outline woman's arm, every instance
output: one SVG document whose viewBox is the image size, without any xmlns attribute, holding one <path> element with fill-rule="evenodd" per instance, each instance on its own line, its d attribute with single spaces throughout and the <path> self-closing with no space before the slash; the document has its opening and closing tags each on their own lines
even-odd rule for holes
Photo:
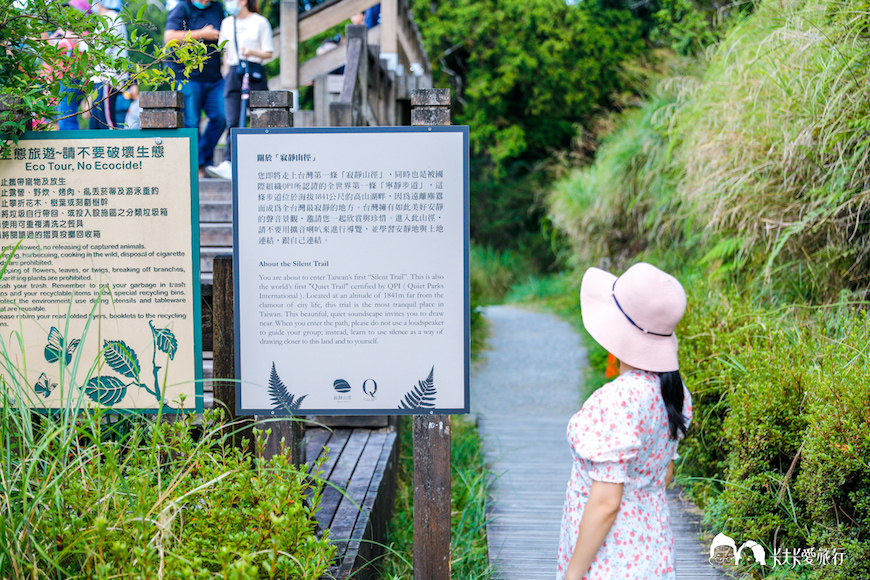
<svg viewBox="0 0 870 580">
<path fill-rule="evenodd" d="M 240 50 L 244 58 L 255 57 L 263 60 L 267 60 L 271 58 L 273 53 L 269 51 L 258 50 L 247 47 L 241 47 Z"/>
<path fill-rule="evenodd" d="M 210 24 L 202 28 L 194 30 L 180 30 L 166 29 L 164 33 L 164 42 L 168 42 L 172 40 L 184 40 L 189 33 L 192 40 L 212 41 L 217 41 L 220 35 L 219 30 Z"/>
<path fill-rule="evenodd" d="M 668 465 L 666 473 L 665 482 L 665 488 L 668 487 L 672 479 L 674 472 L 675 465 L 673 459 Z"/>
<path fill-rule="evenodd" d="M 603 543 L 617 517 L 619 511 L 623 493 L 623 484 L 593 481 L 589 497 L 584 508 L 579 530 L 578 538 L 566 574 L 566 580 L 581 580 L 585 574 Z"/>
</svg>

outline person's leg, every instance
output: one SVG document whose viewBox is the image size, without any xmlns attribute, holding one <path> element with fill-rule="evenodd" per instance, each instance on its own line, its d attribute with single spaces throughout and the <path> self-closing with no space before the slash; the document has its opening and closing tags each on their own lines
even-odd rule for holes
<svg viewBox="0 0 870 580">
<path fill-rule="evenodd" d="M 74 87 L 62 86 L 56 107 L 58 115 L 58 130 L 79 130 L 79 106 L 83 98 L 82 92 L 78 89 Z"/>
<path fill-rule="evenodd" d="M 200 139 L 199 158 L 200 167 L 213 165 L 213 156 L 215 147 L 226 126 L 223 95 L 224 91 L 224 81 L 221 79 L 212 83 L 203 83 L 203 86 L 208 88 L 204 91 L 203 100 L 203 109 L 209 120 L 204 132 Z"/>
<path fill-rule="evenodd" d="M 93 108 L 90 110 L 89 129 L 93 130 L 100 129 L 107 129 L 106 112 L 106 103 L 105 99 L 107 86 L 98 82 L 94 84 Z"/>
<path fill-rule="evenodd" d="M 101 83 L 95 83 L 95 89 L 97 93 L 95 105 L 91 112 L 91 117 L 89 124 L 89 129 L 114 129 L 115 125 L 113 116 L 118 93 L 116 89 L 110 85 Z"/>
<path fill-rule="evenodd" d="M 230 162 L 232 158 L 231 137 L 231 128 L 239 126 L 239 118 L 241 95 L 241 84 L 237 74 L 236 75 L 237 67 L 233 66 L 225 79 L 224 100 L 226 121 L 227 125 L 227 134 L 225 154 L 225 159 Z"/>
<path fill-rule="evenodd" d="M 200 83 L 193 81 L 187 81 L 179 84 L 179 89 L 182 93 L 184 97 L 184 123 L 186 128 L 194 128 L 199 129 L 199 120 L 201 115 L 202 105 L 202 92 L 200 89 Z"/>
</svg>

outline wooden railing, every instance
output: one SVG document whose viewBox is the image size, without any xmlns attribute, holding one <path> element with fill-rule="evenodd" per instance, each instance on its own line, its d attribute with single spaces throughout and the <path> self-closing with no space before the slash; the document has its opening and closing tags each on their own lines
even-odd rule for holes
<svg viewBox="0 0 870 580">
<path fill-rule="evenodd" d="M 280 75 L 270 80 L 270 88 L 294 90 L 313 83 L 315 95 L 314 114 L 297 114 L 296 126 L 330 126 L 336 123 L 358 125 L 392 125 L 409 123 L 410 95 L 412 90 L 432 87 L 431 66 L 407 0 L 327 0 L 310 11 L 298 14 L 298 0 L 281 0 L 281 26 L 274 33 L 280 59 Z M 338 48 L 300 63 L 298 59 L 299 44 L 378 4 L 381 4 L 381 24 L 371 29 L 361 26 L 346 26 L 346 40 Z M 346 67 L 344 76 L 329 74 L 342 66 Z M 330 111 L 337 102 L 335 115 Z"/>
</svg>

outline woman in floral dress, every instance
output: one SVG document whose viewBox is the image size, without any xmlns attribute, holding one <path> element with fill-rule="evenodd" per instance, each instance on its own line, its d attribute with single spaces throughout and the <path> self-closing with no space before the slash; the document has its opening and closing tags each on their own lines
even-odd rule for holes
<svg viewBox="0 0 870 580">
<path fill-rule="evenodd" d="M 556 580 L 671 580 L 675 578 L 673 539 L 665 490 L 672 474 L 678 439 L 685 435 L 692 413 L 691 396 L 683 384 L 678 369 L 676 327 L 686 308 L 685 291 L 676 279 L 648 263 L 638 263 L 619 277 L 593 267 L 585 273 L 581 287 L 581 304 L 584 325 L 592 337 L 620 360 L 620 376 L 593 393 L 568 425 L 568 437 L 574 461 L 563 514 Z"/>
</svg>

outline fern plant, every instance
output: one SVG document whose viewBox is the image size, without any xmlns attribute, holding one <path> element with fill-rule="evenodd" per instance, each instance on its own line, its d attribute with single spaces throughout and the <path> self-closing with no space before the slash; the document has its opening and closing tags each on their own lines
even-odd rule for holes
<svg viewBox="0 0 870 580">
<path fill-rule="evenodd" d="M 291 413 L 299 409 L 300 405 L 307 395 L 296 397 L 288 391 L 287 387 L 283 383 L 278 375 L 274 361 L 272 367 L 269 380 L 269 395 L 272 401 L 274 410 L 282 409 Z"/>
<path fill-rule="evenodd" d="M 423 381 L 418 381 L 418 385 L 406 394 L 400 403 L 398 408 L 407 410 L 426 409 L 434 409 L 437 391 L 434 385 L 434 365 L 427 378 Z"/>
</svg>

